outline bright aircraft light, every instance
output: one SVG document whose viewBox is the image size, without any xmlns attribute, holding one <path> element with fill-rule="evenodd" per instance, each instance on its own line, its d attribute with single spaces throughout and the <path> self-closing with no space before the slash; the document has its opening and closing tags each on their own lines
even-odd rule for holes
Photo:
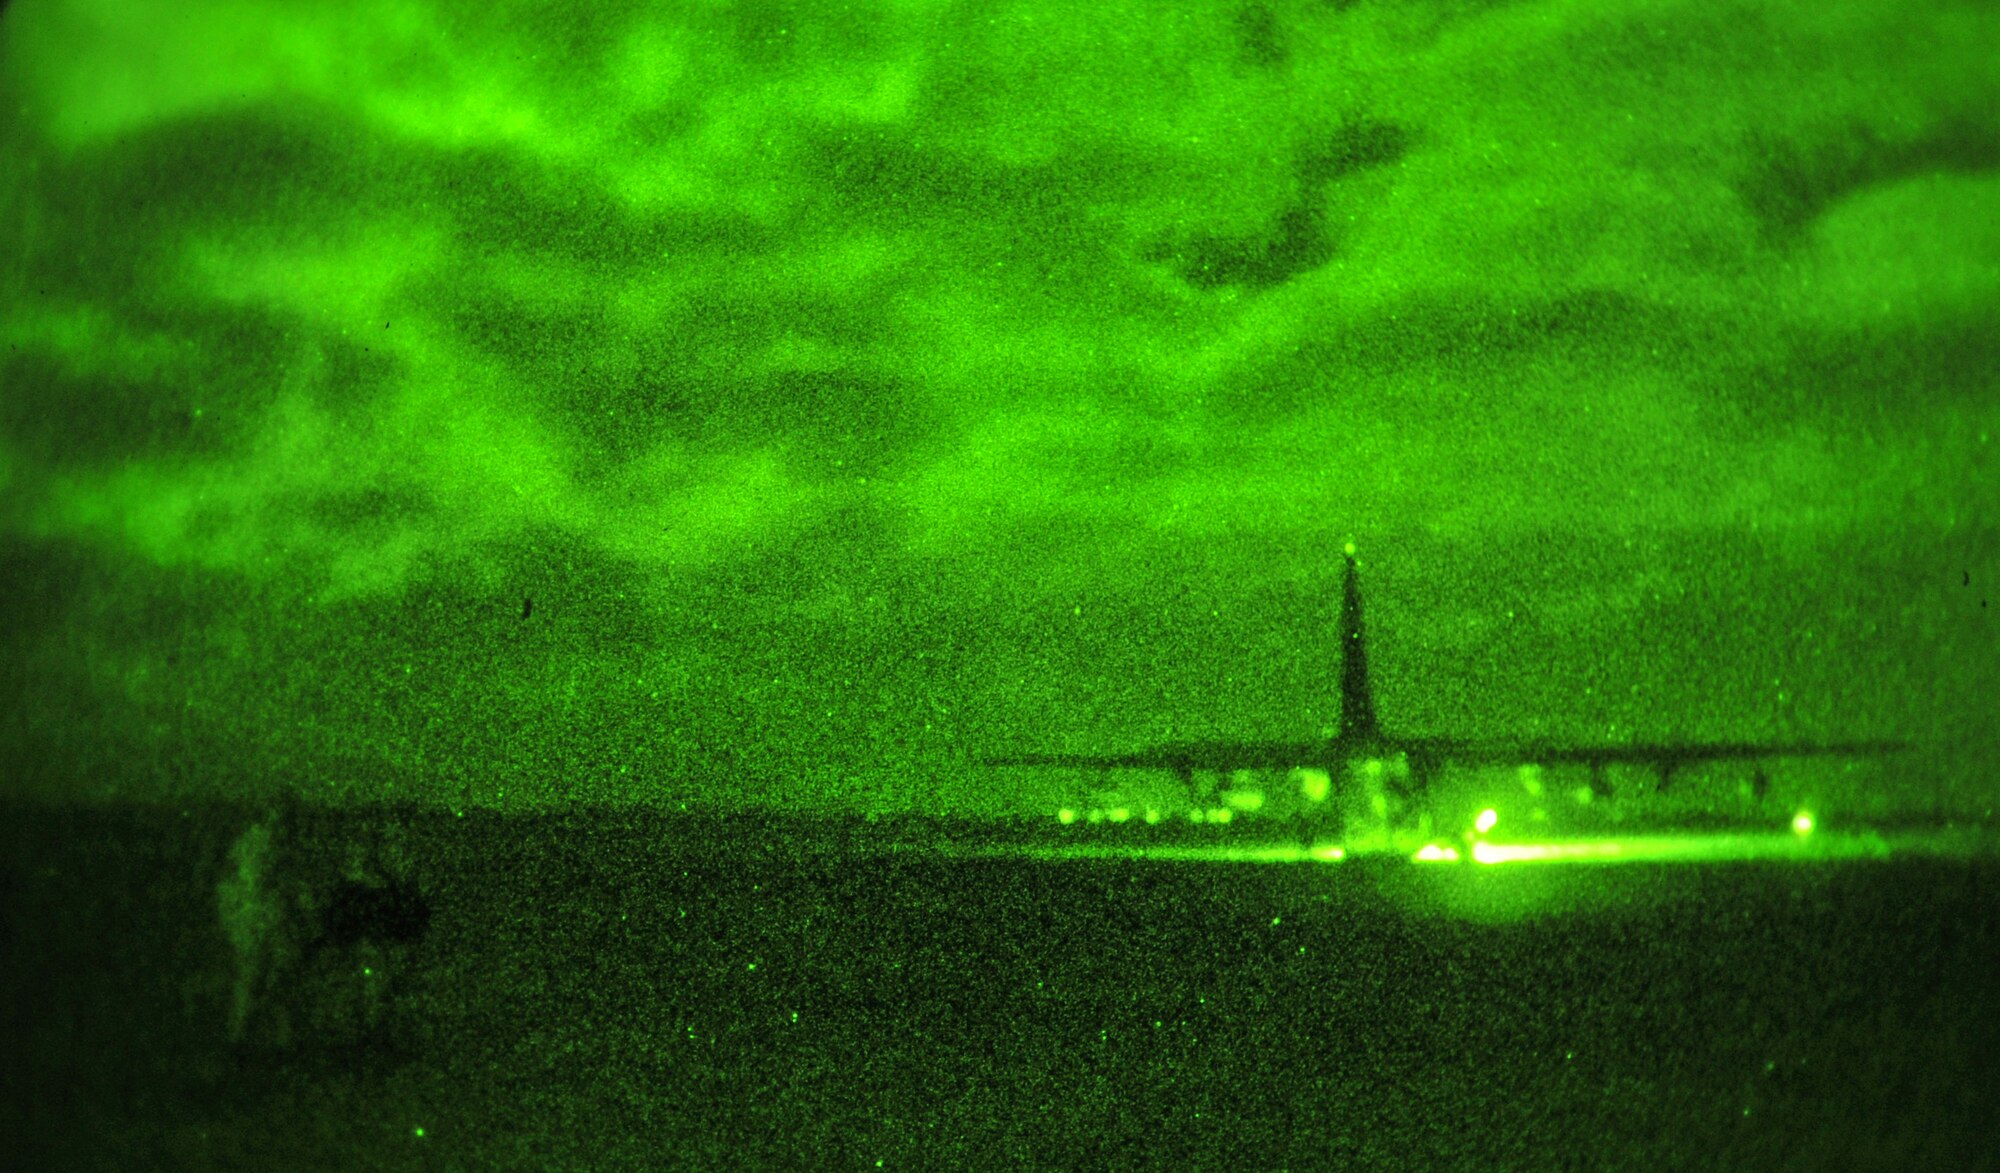
<svg viewBox="0 0 2000 1173">
<path fill-rule="evenodd" d="M 1474 825 L 1476 831 L 1481 834 L 1491 831 L 1498 821 L 1497 811 L 1490 807 L 1481 811 L 1476 818 Z"/>
<path fill-rule="evenodd" d="M 1813 817 L 1809 813 L 1803 812 L 1796 813 L 1791 822 L 1792 830 L 1799 835 L 1805 835 L 1812 832 L 1815 825 Z"/>
<path fill-rule="evenodd" d="M 1077 818 L 1077 813 L 1074 809 L 1068 808 L 1062 808 L 1057 812 L 1057 816 L 1060 822 L 1064 825 L 1068 825 L 1074 823 Z"/>
<path fill-rule="evenodd" d="M 1456 862 L 1459 858 L 1459 854 L 1455 848 L 1434 843 L 1425 845 L 1411 856 L 1415 862 Z"/>
</svg>

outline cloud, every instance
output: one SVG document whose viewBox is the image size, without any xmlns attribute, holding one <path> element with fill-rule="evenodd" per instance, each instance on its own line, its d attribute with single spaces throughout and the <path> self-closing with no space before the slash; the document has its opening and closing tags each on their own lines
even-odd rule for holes
<svg viewBox="0 0 2000 1173">
<path fill-rule="evenodd" d="M 604 525 L 608 547 L 665 558 L 717 543 L 645 543 L 604 512 L 670 450 L 697 464 L 746 461 L 802 489 L 767 497 L 792 504 L 859 493 L 908 518 L 1026 522 L 1053 509 L 1111 515 L 1288 515 L 1300 432 L 1361 452 L 1340 482 L 1361 516 L 1443 516 L 1471 489 L 1517 499 L 1509 470 L 1549 465 L 1537 522 L 1631 480 L 1629 461 L 1602 462 L 1619 432 L 1680 428 L 1688 451 L 1712 450 L 1700 410 L 1660 413 L 1677 380 L 1728 384 L 1730 367 L 1786 361 L 1771 331 L 1729 339 L 1725 320 L 1774 310 L 1823 332 L 1906 327 L 1951 306 L 1979 321 L 1991 290 L 1977 211 L 1985 180 L 1925 171 L 1984 167 L 1993 137 L 1963 93 L 1992 83 L 1990 64 L 1952 48 L 1977 19 L 1952 8 L 1755 14 L 1760 43 L 1814 46 L 1820 57 L 1748 49 L 1734 10 L 1663 4 L 1640 14 L 1566 5 L 1274 7 L 1168 17 L 1116 6 L 1049 27 L 1032 8 L 884 10 L 872 30 L 801 7 L 715 11 L 674 23 L 602 13 L 521 27 L 402 7 L 260 15 L 217 4 L 148 34 L 80 2 L 32 11 L 12 33 L 7 56 L 51 146 L 27 192 L 41 225 L 23 261 L 39 289 L 9 319 L 29 380 L 60 395 L 122 396 L 102 452 L 193 448 L 190 484 L 250 483 L 287 458 L 267 450 L 275 427 L 325 417 L 323 442 L 349 449 L 325 492 L 348 500 L 382 480 L 421 483 L 437 514 L 402 537 L 450 556 L 516 525 Z M 741 472 L 686 479 L 678 514 L 736 518 L 682 529 L 754 540 L 787 524 L 721 489 Z M 1515 411 L 1526 379 L 1553 416 L 1591 414 L 1590 427 L 1537 429 L 1532 448 L 1463 426 L 1468 410 Z M 30 450 L 54 446 L 46 404 L 13 432 Z M 1032 486 L 992 466 L 999 451 L 1015 469 L 1055 470 Z M 1412 476 L 1439 449 L 1464 457 Z"/>
<path fill-rule="evenodd" d="M 1830 330 L 1881 329 L 1922 330 L 1938 322 L 1986 321 L 2000 301 L 2000 226 L 1982 212 L 2000 198 L 2000 165 L 1991 174 L 1969 177 L 1938 171 L 1867 188 L 1830 206 L 1813 225 L 1786 301 L 1792 314 Z"/>
</svg>

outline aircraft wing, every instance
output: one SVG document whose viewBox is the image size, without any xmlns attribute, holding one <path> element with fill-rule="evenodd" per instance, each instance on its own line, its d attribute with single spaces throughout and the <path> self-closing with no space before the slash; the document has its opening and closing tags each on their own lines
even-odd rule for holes
<svg viewBox="0 0 2000 1173">
<path fill-rule="evenodd" d="M 1420 736 L 1386 738 L 1381 750 L 1406 753 L 1420 778 L 1428 778 L 1438 767 L 1448 764 L 1480 766 L 1583 764 L 1594 769 L 1593 788 L 1602 788 L 1602 767 L 1613 764 L 1646 765 L 1658 770 L 1660 789 L 1665 789 L 1679 769 L 1697 763 L 1787 757 L 1859 757 L 1884 755 L 1909 748 L 1907 743 L 1884 740 L 1817 742 L 1786 741 L 1644 742 L 1577 744 L 1534 739 L 1483 740 Z M 1325 742 L 1214 743 L 1164 745 L 1122 754 L 1034 753 L 986 757 L 984 765 L 1094 769 L 1151 769 L 1171 771 L 1187 782 L 1195 771 L 1278 770 L 1300 767 L 1338 770 L 1342 755 L 1339 747 Z"/>
</svg>

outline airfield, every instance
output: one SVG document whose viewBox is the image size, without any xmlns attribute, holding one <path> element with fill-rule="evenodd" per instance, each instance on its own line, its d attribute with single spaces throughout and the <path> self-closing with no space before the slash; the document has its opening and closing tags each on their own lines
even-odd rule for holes
<svg viewBox="0 0 2000 1173">
<path fill-rule="evenodd" d="M 10 810 L 5 992 L 18 1045 L 0 1063 L 9 1131 L 29 1139 L 23 1168 L 252 1167 L 318 1168 L 647 1167 L 662 1161 L 885 1168 L 997 1163 L 1034 1168 L 1133 1163 L 1577 1167 L 1975 1167 L 1992 1158 L 2000 925 L 1992 859 L 1942 832 L 1830 829 L 1625 835 L 1614 853 L 1597 840 L 1458 838 L 1459 860 L 1256 837 L 1258 819 L 1194 822 L 820 818 L 577 809 L 532 815 L 369 809 L 313 811 L 309 833 L 339 839 L 398 818 L 434 917 L 388 1039 L 243 1055 L 221 1037 L 227 964 L 214 887 L 250 807 L 125 807 Z M 1538 857 L 1479 861 L 1533 845 Z"/>
</svg>

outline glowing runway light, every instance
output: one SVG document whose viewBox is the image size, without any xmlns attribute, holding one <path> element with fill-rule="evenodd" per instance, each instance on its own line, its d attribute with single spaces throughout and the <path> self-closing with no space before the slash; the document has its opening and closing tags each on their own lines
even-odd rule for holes
<svg viewBox="0 0 2000 1173">
<path fill-rule="evenodd" d="M 1454 848 L 1433 843 L 1424 845 L 1411 857 L 1414 862 L 1456 862 L 1459 858 L 1459 852 Z"/>
<path fill-rule="evenodd" d="M 1806 835 L 1812 832 L 1815 825 L 1813 817 L 1809 813 L 1801 811 L 1794 816 L 1791 822 L 1792 831 L 1799 835 Z"/>
<path fill-rule="evenodd" d="M 1476 831 L 1481 834 L 1491 831 L 1498 821 L 1497 811 L 1491 808 L 1481 810 L 1476 819 L 1474 825 Z"/>
<path fill-rule="evenodd" d="M 1057 812 L 1057 816 L 1060 822 L 1064 825 L 1069 825 L 1074 823 L 1077 818 L 1077 813 L 1074 809 L 1066 808 L 1062 808 Z"/>
<path fill-rule="evenodd" d="M 1114 808 L 1107 812 L 1107 816 L 1112 823 L 1125 823 L 1130 817 L 1130 808 L 1121 807 Z"/>
</svg>

